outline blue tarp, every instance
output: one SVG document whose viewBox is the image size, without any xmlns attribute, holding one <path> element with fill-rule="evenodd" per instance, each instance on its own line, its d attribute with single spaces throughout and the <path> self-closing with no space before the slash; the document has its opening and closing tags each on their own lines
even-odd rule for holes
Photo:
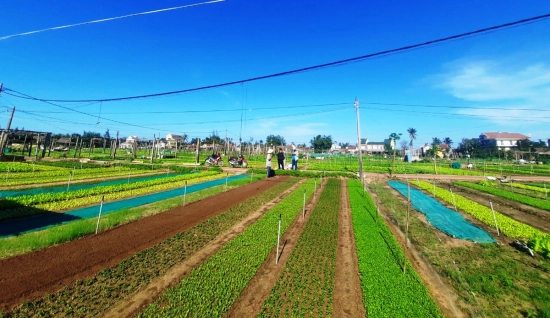
<svg viewBox="0 0 550 318">
<path fill-rule="evenodd" d="M 67 223 L 72 221 L 89 218 L 97 217 L 99 213 L 100 203 L 96 205 L 77 209 L 62 213 L 57 213 L 53 212 L 30 217 L 8 220 L 0 223 L 0 237 L 12 236 L 32 232 Z M 145 195 L 103 204 L 102 211 L 102 215 L 122 210 L 148 204 L 175 197 L 183 197 L 184 191 L 183 187 L 179 188 L 152 194 Z M 226 178 L 219 179 L 197 184 L 187 186 L 186 193 L 190 193 L 225 184 Z M 246 173 L 227 178 L 228 182 L 240 179 L 247 177 Z"/>
<path fill-rule="evenodd" d="M 485 231 L 477 227 L 468 221 L 459 213 L 444 206 L 438 201 L 431 197 L 416 189 L 411 187 L 410 190 L 410 198 L 412 207 L 418 211 L 426 215 L 427 220 L 435 227 L 444 233 L 453 237 L 463 239 L 469 240 L 480 243 L 494 243 L 496 242 L 492 236 Z M 407 185 L 396 181 L 389 181 L 388 184 L 399 192 L 407 198 Z"/>
</svg>

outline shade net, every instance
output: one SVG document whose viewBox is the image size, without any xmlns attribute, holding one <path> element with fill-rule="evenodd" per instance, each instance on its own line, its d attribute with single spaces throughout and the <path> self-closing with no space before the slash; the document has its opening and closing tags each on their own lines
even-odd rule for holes
<svg viewBox="0 0 550 318">
<path fill-rule="evenodd" d="M 426 215 L 427 221 L 442 232 L 455 238 L 463 239 L 473 241 L 479 243 L 495 243 L 494 238 L 485 231 L 477 227 L 468 221 L 459 213 L 444 206 L 438 201 L 431 197 L 416 189 L 411 187 L 410 190 L 410 198 L 412 207 L 416 210 Z M 397 181 L 388 181 L 388 184 L 404 196 L 407 197 L 407 185 Z"/>
<path fill-rule="evenodd" d="M 97 218 L 100 210 L 100 201 L 97 205 L 71 210 L 64 213 L 58 213 L 54 212 L 42 214 L 35 216 L 10 220 L 0 223 L 0 237 L 13 236 L 36 231 L 82 219 L 91 218 Z M 104 203 L 101 209 L 101 214 L 104 215 L 121 210 L 140 206 L 176 197 L 182 197 L 183 202 L 184 191 L 187 194 L 199 191 L 226 183 L 226 178 L 223 178 L 196 184 L 188 185 L 186 191 L 183 187 L 156 193 L 121 200 L 113 202 Z M 227 182 L 249 177 L 245 174 L 233 176 L 227 178 Z"/>
</svg>

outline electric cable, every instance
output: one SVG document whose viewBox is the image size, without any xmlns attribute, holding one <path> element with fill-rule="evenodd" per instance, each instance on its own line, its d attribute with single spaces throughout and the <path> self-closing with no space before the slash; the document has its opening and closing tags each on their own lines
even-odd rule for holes
<svg viewBox="0 0 550 318">
<path fill-rule="evenodd" d="M 175 91 L 132 96 L 100 99 L 89 99 L 71 100 L 55 99 L 33 98 L 28 98 L 42 101 L 55 102 L 109 102 L 147 98 L 186 93 L 223 87 L 238 84 L 301 73 L 351 63 L 402 52 L 429 46 L 436 44 L 454 40 L 466 38 L 494 31 L 505 28 L 513 27 L 525 24 L 529 24 L 541 21 L 550 17 L 550 14 L 546 14 L 520 20 L 467 32 L 446 37 L 392 49 L 386 50 L 351 58 L 316 65 L 277 73 L 228 82 L 199 87 L 179 90 Z M 18 92 L 8 88 L 4 88 L 5 91 Z"/>
</svg>

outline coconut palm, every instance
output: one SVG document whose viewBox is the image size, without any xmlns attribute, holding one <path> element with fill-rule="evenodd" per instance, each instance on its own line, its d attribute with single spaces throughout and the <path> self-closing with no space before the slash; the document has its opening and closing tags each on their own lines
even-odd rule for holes
<svg viewBox="0 0 550 318">
<path fill-rule="evenodd" d="M 413 144 L 413 142 L 416 138 L 417 131 L 416 129 L 411 127 L 412 128 L 408 128 L 407 131 L 409 134 L 410 142 L 410 146 L 412 150 Z"/>
<path fill-rule="evenodd" d="M 451 146 L 453 143 L 453 142 L 449 137 L 445 137 L 443 141 L 443 144 L 447 145 L 447 151 L 449 154 L 450 156 L 451 150 Z"/>
<path fill-rule="evenodd" d="M 398 133 L 391 133 L 389 137 L 391 144 L 390 143 L 392 150 L 393 148 L 393 154 L 392 167 L 390 173 L 390 177 L 393 175 L 395 159 L 396 151 L 395 151 L 398 139 L 399 141 L 400 139 L 400 135 L 401 137 L 402 133 L 396 134 Z"/>
</svg>

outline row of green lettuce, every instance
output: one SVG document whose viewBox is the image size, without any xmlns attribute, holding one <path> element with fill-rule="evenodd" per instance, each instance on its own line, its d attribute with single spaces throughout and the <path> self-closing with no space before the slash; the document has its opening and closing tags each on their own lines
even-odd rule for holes
<svg viewBox="0 0 550 318">
<path fill-rule="evenodd" d="M 377 209 L 368 192 L 364 192 L 360 182 L 349 179 L 348 183 L 350 202 L 359 263 L 359 271 L 363 293 L 363 299 L 367 312 L 367 317 L 442 317 L 443 315 L 418 274 L 414 271 L 410 262 L 397 242 L 391 231 L 377 213 Z"/>
<path fill-rule="evenodd" d="M 218 252 L 200 266 L 196 268 L 176 286 L 167 290 L 163 295 L 141 313 L 138 317 L 219 317 L 228 311 L 270 253 L 277 244 L 277 230 L 279 219 L 281 219 L 281 233 L 285 232 L 293 221 L 302 210 L 304 189 L 306 193 L 306 199 L 312 195 L 314 186 L 313 180 L 308 180 L 278 204 L 267 212 L 255 223 L 246 228 L 244 232 L 229 242 Z"/>
<path fill-rule="evenodd" d="M 547 257 L 550 257 L 550 235 L 528 225 L 517 221 L 494 210 L 494 217 L 491 208 L 487 207 L 456 194 L 451 194 L 448 190 L 438 187 L 434 187 L 434 185 L 424 181 L 411 181 L 411 183 L 437 196 L 450 204 L 455 204 L 457 208 L 473 216 L 482 222 L 491 227 L 495 226 L 494 218 L 496 218 L 497 224 L 500 231 L 505 235 L 511 238 L 524 240 L 537 252 Z"/>
</svg>

